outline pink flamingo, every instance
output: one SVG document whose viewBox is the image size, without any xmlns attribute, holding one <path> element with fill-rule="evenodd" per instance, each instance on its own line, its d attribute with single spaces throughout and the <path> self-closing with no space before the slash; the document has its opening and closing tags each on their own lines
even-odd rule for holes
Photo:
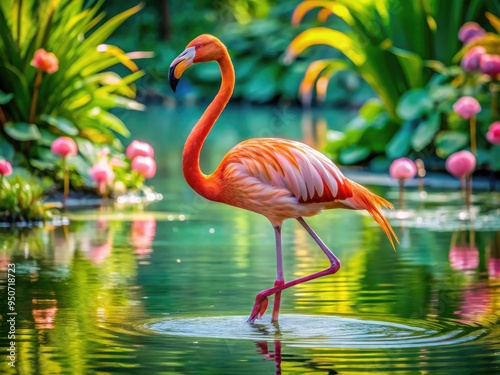
<svg viewBox="0 0 500 375">
<path fill-rule="evenodd" d="M 367 210 L 386 233 L 393 247 L 397 237 L 381 210 L 381 206 L 393 208 L 392 204 L 360 185 L 346 178 L 332 161 L 316 150 L 300 142 L 276 138 L 257 138 L 244 141 L 230 150 L 213 173 L 208 175 L 201 171 L 199 163 L 200 152 L 206 137 L 231 97 L 235 83 L 234 69 L 226 47 L 214 36 L 205 34 L 199 36 L 189 43 L 186 48 L 170 65 L 169 80 L 174 93 L 181 75 L 188 67 L 195 63 L 215 61 L 219 64 L 222 76 L 222 83 L 219 91 L 189 135 L 184 148 L 182 160 L 183 173 L 189 185 L 200 195 L 210 200 L 256 212 L 265 216 L 271 223 L 275 231 L 277 266 L 277 276 L 273 287 L 258 293 L 248 321 L 252 322 L 266 312 L 269 295 L 275 295 L 271 321 L 277 322 L 280 308 L 281 292 L 292 286 L 327 275 L 336 273 L 340 267 L 340 261 L 302 218 L 317 214 L 324 209 L 342 208 Z M 330 261 L 330 267 L 322 271 L 285 283 L 282 259 L 281 230 L 283 220 L 295 218 L 312 237 Z"/>
</svg>

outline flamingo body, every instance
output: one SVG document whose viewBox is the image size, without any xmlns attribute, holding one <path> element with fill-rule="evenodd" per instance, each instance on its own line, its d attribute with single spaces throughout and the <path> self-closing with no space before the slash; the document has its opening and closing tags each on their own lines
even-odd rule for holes
<svg viewBox="0 0 500 375">
<path fill-rule="evenodd" d="M 281 295 L 281 291 L 299 283 L 337 272 L 341 263 L 302 218 L 315 215 L 324 209 L 341 208 L 367 210 L 385 232 L 393 247 L 397 237 L 381 211 L 381 207 L 392 207 L 391 203 L 345 177 L 334 163 L 323 154 L 300 142 L 277 138 L 255 138 L 244 141 L 235 146 L 226 154 L 217 168 L 212 174 L 206 175 L 200 170 L 199 161 L 201 148 L 209 132 L 228 102 L 233 92 L 235 81 L 234 70 L 226 48 L 218 39 L 210 35 L 204 34 L 194 39 L 186 48 L 171 64 L 169 75 L 170 83 L 174 91 L 183 72 L 194 63 L 213 61 L 217 61 L 221 69 L 222 77 L 221 88 L 189 135 L 183 151 L 183 171 L 187 182 L 198 193 L 208 199 L 255 212 L 267 217 L 276 231 L 277 276 L 274 287 L 258 293 L 249 321 L 260 318 L 267 308 L 268 296 L 275 294 L 272 320 L 277 322 Z M 281 242 L 281 227 L 283 220 L 296 218 L 317 243 L 330 261 L 331 265 L 328 269 L 285 283 L 283 273 Z"/>
<path fill-rule="evenodd" d="M 326 207 L 327 203 L 339 199 L 346 199 L 352 197 L 352 192 L 344 182 L 345 178 L 334 164 L 320 153 L 304 144 L 289 140 L 274 138 L 258 138 L 248 140 L 241 143 L 228 152 L 215 172 L 219 177 L 223 187 L 222 194 L 222 202 L 238 207 L 259 213 L 266 217 L 275 225 L 286 219 L 302 216 L 311 216 L 316 214 Z"/>
</svg>

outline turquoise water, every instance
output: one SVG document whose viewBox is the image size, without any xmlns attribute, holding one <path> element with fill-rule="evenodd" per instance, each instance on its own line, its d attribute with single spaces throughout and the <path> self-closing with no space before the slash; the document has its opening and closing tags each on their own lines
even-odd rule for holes
<svg viewBox="0 0 500 375">
<path fill-rule="evenodd" d="M 165 199 L 143 207 L 100 208 L 70 211 L 70 226 L 21 231 L 3 230 L 0 234 L 0 347 L 0 373 L 12 374 L 382 374 L 500 374 L 500 273 L 499 196 L 478 191 L 474 197 L 474 221 L 462 208 L 459 193 L 428 191 L 425 198 L 414 189 L 408 190 L 405 210 L 388 214 L 402 242 L 396 253 L 370 217 L 355 211 L 333 210 L 307 220 L 343 263 L 339 273 L 283 291 L 280 325 L 271 324 L 269 314 L 253 325 L 245 323 L 256 294 L 274 283 L 275 270 L 274 237 L 271 225 L 261 216 L 201 199 L 188 188 L 181 175 L 180 158 L 184 140 L 203 108 L 196 107 L 153 107 L 144 113 L 130 114 L 124 117 L 136 138 L 150 142 L 155 148 L 159 174 L 150 182 Z M 326 122 L 331 129 L 341 129 L 349 115 L 340 113 L 306 114 L 293 109 L 231 107 L 211 134 L 202 155 L 202 167 L 207 172 L 214 168 L 224 153 L 240 140 L 257 136 L 285 136 L 321 147 Z M 283 229 L 285 279 L 289 280 L 315 272 L 329 266 L 325 256 L 298 223 L 288 220 Z M 9 366 L 9 325 L 7 265 L 15 263 L 15 368 Z M 396 185 L 374 190 L 396 202 Z"/>
</svg>

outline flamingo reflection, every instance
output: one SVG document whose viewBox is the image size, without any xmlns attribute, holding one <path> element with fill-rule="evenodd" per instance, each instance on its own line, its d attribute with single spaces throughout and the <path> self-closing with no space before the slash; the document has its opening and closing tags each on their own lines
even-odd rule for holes
<svg viewBox="0 0 500 375">
<path fill-rule="evenodd" d="M 269 346 L 270 343 L 266 341 L 262 341 L 256 342 L 257 352 L 265 356 L 265 360 L 274 361 L 275 363 L 275 375 L 282 375 L 282 362 L 283 358 L 282 351 L 282 343 L 280 339 L 271 340 L 274 350 L 270 351 Z M 288 365 L 292 365 L 293 362 L 302 368 L 304 366 L 311 370 L 311 373 L 320 371 L 327 375 L 334 375 L 339 373 L 334 368 L 325 369 L 324 365 L 309 358 L 297 357 L 286 355 Z M 295 373 L 292 369 L 291 373 Z"/>
<path fill-rule="evenodd" d="M 275 375 L 281 375 L 281 363 L 282 359 L 281 350 L 282 349 L 280 340 L 273 341 L 274 347 L 274 352 L 269 352 L 268 344 L 266 341 L 262 342 L 257 342 L 256 345 L 259 353 L 265 355 L 267 360 L 274 360 L 276 365 L 276 370 Z"/>
</svg>

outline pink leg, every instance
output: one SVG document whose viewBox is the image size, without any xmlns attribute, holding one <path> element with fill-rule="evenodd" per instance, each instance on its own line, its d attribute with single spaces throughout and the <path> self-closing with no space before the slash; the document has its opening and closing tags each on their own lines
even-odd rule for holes
<svg viewBox="0 0 500 375">
<path fill-rule="evenodd" d="M 274 359 L 276 364 L 276 370 L 275 374 L 278 375 L 282 374 L 281 369 L 282 356 L 281 351 L 281 341 L 278 340 L 274 341 L 274 353 L 270 353 L 269 351 L 268 344 L 267 342 L 257 342 L 256 344 L 260 354 L 265 354 L 267 359 Z"/>
<path fill-rule="evenodd" d="M 282 256 L 281 233 L 281 224 L 274 227 L 275 230 L 276 248 L 277 270 L 275 284 L 274 282 L 274 287 L 278 287 L 284 285 L 284 277 Z M 264 314 L 266 310 L 268 305 L 268 301 L 267 296 L 260 301 L 259 305 L 255 304 L 251 316 L 256 316 L 254 317 L 260 319 Z M 281 296 L 281 291 L 277 291 L 275 295 L 272 314 L 272 321 L 277 323 L 280 306 Z"/>
<path fill-rule="evenodd" d="M 255 304 L 248 321 L 252 322 L 263 315 L 267 307 L 268 301 L 268 296 L 279 293 L 284 290 L 298 284 L 305 282 L 324 276 L 336 273 L 340 267 L 340 261 L 329 249 L 324 243 L 302 218 L 302 217 L 296 218 L 299 222 L 306 230 L 316 242 L 328 258 L 330 261 L 330 267 L 322 271 L 306 276 L 297 279 L 262 291 L 257 294 Z M 275 320 L 273 316 L 273 321 L 277 323 L 277 312 L 276 314 Z"/>
<path fill-rule="evenodd" d="M 277 270 L 276 281 L 275 279 L 274 287 L 278 287 L 284 285 L 284 277 L 282 256 L 281 233 L 281 225 L 275 227 L 276 248 Z M 275 294 L 272 315 L 272 322 L 277 322 L 280 308 L 281 294 L 281 290 Z"/>
</svg>

